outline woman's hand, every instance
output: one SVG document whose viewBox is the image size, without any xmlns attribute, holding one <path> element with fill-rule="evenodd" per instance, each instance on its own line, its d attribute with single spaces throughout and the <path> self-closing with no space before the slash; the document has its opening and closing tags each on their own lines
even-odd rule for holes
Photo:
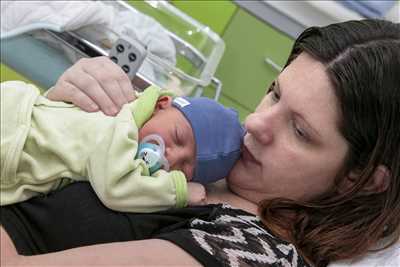
<svg viewBox="0 0 400 267">
<path fill-rule="evenodd" d="M 131 82 L 128 77 L 119 66 L 106 57 L 102 57 L 86 58 L 81 59 L 63 73 L 63 74 L 58 80 L 55 86 L 49 92 L 47 96 L 50 100 L 59 101 L 71 102 L 77 106 L 88 112 L 94 112 L 100 110 L 107 115 L 113 116 L 116 115 L 123 105 L 134 100 L 135 97 Z"/>
</svg>

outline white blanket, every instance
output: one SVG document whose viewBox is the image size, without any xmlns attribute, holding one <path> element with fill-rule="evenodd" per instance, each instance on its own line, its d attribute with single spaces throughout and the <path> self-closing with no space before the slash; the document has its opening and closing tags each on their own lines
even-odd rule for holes
<svg viewBox="0 0 400 267">
<path fill-rule="evenodd" d="M 87 25 L 108 25 L 113 19 L 113 14 L 108 10 L 104 9 L 102 5 L 96 2 L 88 1 L 1 1 L 1 36 L 3 37 L 22 33 L 31 29 L 40 29 L 42 28 L 53 29 L 57 31 L 70 30 L 74 30 Z"/>
</svg>

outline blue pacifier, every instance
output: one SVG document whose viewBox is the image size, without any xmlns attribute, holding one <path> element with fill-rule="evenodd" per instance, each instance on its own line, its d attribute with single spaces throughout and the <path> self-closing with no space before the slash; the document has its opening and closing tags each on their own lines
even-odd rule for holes
<svg viewBox="0 0 400 267">
<path fill-rule="evenodd" d="M 169 171 L 169 165 L 168 160 L 164 157 L 165 149 L 165 144 L 161 136 L 155 134 L 151 134 L 143 138 L 139 145 L 138 150 L 136 157 L 138 159 L 142 159 L 145 163 L 149 169 L 150 175 L 162 168 L 167 171 Z"/>
</svg>

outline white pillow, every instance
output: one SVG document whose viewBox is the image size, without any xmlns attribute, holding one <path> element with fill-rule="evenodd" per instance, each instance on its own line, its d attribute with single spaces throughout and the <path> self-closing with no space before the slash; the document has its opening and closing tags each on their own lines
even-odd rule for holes
<svg viewBox="0 0 400 267">
<path fill-rule="evenodd" d="M 359 259 L 348 260 L 344 261 L 338 261 L 330 264 L 328 267 L 400 267 L 400 240 L 392 246 L 384 250 L 377 252 L 373 252 L 369 253 L 365 256 Z"/>
</svg>

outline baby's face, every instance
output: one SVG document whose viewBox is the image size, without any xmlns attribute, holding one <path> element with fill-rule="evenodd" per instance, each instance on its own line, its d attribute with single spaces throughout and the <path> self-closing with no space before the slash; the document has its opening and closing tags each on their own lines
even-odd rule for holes
<svg viewBox="0 0 400 267">
<path fill-rule="evenodd" d="M 192 180 L 195 163 L 196 150 L 195 141 L 192 129 L 189 123 L 181 112 L 173 107 L 171 106 L 167 108 L 159 110 L 147 121 L 139 131 L 139 140 L 142 140 L 146 136 L 150 134 L 157 134 L 161 136 L 165 143 L 165 155 L 170 165 L 170 170 L 181 170 L 185 175 L 188 180 Z"/>
</svg>

